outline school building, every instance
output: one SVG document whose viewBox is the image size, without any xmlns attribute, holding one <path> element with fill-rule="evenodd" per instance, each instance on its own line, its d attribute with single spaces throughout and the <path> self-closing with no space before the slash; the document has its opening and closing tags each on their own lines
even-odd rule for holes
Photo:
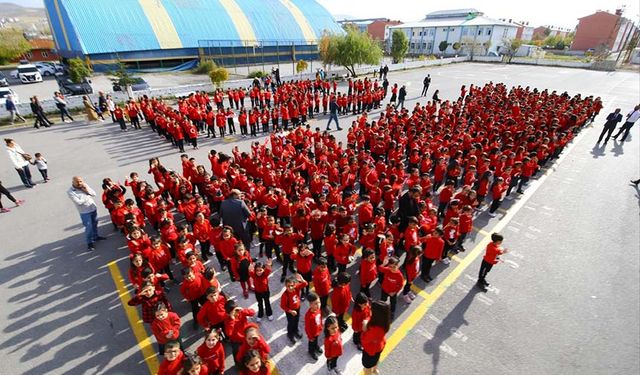
<svg viewBox="0 0 640 375">
<path fill-rule="evenodd" d="M 56 49 L 63 58 L 80 57 L 87 60 L 97 70 L 108 70 L 118 61 L 122 61 L 132 68 L 189 69 L 196 65 L 199 58 L 210 58 L 222 66 L 285 62 L 315 59 L 318 53 L 317 43 L 324 32 L 339 33 L 344 32 L 328 11 L 314 0 L 157 0 L 149 1 L 129 0 L 105 1 L 44 0 L 47 16 L 51 27 Z"/>
<path fill-rule="evenodd" d="M 487 17 L 481 12 L 476 9 L 468 9 L 444 10 L 430 13 L 421 21 L 406 23 L 400 25 L 387 27 L 385 34 L 386 45 L 390 50 L 391 42 L 391 36 L 394 30 L 400 30 L 404 32 L 409 40 L 409 54 L 416 55 L 434 55 L 473 54 L 477 55 L 498 54 L 506 39 L 512 39 L 516 37 L 518 26 L 511 23 Z M 447 43 L 446 49 L 441 50 L 440 45 L 444 46 L 443 41 Z"/>
</svg>

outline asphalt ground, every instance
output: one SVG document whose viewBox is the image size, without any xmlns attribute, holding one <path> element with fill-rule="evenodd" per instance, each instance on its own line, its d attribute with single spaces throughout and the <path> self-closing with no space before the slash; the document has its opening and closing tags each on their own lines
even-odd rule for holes
<svg viewBox="0 0 640 375">
<path fill-rule="evenodd" d="M 455 98 L 462 84 L 496 82 L 602 96 L 605 107 L 593 125 L 584 129 L 555 165 L 530 184 L 524 197 L 503 204 L 504 211 L 494 219 L 480 213 L 474 224 L 479 230 L 466 243 L 467 250 L 447 267 L 437 264 L 433 273 L 439 276 L 408 306 L 401 302 L 381 364 L 381 373 L 450 373 L 551 374 L 555 373 L 630 374 L 639 372 L 639 275 L 638 246 L 640 242 L 639 204 L 640 192 L 627 182 L 640 177 L 638 125 L 624 144 L 611 141 L 603 147 L 594 147 L 606 114 L 616 106 L 626 111 L 640 101 L 640 75 L 628 72 L 609 73 L 572 69 L 466 63 L 390 74 L 390 81 L 408 85 L 408 106 L 425 99 L 418 98 L 424 73 L 433 77 L 431 92 L 439 88 L 443 98 Z M 122 306 L 131 290 L 126 280 L 128 250 L 121 234 L 112 232 L 106 209 L 99 207 L 100 231 L 109 238 L 97 244 L 97 250 L 86 254 L 81 221 L 66 194 L 72 175 L 80 175 L 97 191 L 104 176 L 122 181 L 133 170 L 148 180 L 147 159 L 158 155 L 166 166 L 180 170 L 179 153 L 147 129 L 120 133 L 116 124 L 76 122 L 38 130 L 30 128 L 0 130 L 3 138 L 12 137 L 29 153 L 41 152 L 49 160 L 50 182 L 25 190 L 5 155 L 0 179 L 25 205 L 1 216 L 0 275 L 0 325 L 2 329 L 0 374 L 146 374 L 157 365 L 154 341 L 142 327 L 136 310 Z M 276 321 L 261 324 L 262 333 L 270 344 L 279 374 L 326 373 L 324 361 L 312 362 L 306 353 L 306 341 L 291 347 L 285 335 L 286 320 L 279 308 L 280 272 L 276 265 L 270 285 Z M 488 275 L 493 287 L 485 294 L 473 288 L 487 234 L 497 229 L 505 235 L 505 245 L 512 250 Z M 229 153 L 236 144 L 242 150 L 249 149 L 250 139 L 201 140 L 200 149 L 187 152 L 201 164 L 208 165 L 206 155 L 211 148 Z M 200 333 L 191 329 L 191 316 L 188 304 L 181 302 L 177 285 L 168 294 L 183 320 L 182 338 L 192 350 L 201 342 Z M 360 371 L 360 357 L 346 332 L 343 336 L 345 351 L 338 365 L 348 375 Z M 240 306 L 255 307 L 254 298 L 242 299 L 237 283 L 229 284 L 226 274 L 219 275 L 225 291 L 237 296 Z M 325 125 L 326 117 L 312 122 L 312 127 Z M 333 133 L 340 139 L 346 138 L 346 131 Z M 344 128 L 353 118 L 340 118 Z M 31 168 L 36 181 L 41 181 L 35 168 Z"/>
</svg>

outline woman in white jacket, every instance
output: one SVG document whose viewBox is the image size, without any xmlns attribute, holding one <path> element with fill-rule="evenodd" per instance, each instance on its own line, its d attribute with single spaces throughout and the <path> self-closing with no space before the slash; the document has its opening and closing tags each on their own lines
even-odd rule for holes
<svg viewBox="0 0 640 375">
<path fill-rule="evenodd" d="M 25 187 L 32 188 L 37 184 L 32 181 L 30 172 L 29 167 L 29 161 L 31 157 L 29 154 L 25 153 L 23 149 L 11 138 L 4 139 L 10 159 L 13 164 L 23 183 Z"/>
</svg>

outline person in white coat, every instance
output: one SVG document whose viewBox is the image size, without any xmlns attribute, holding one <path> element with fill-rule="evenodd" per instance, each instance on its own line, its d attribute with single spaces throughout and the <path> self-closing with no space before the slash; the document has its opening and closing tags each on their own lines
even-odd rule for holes
<svg viewBox="0 0 640 375">
<path fill-rule="evenodd" d="M 31 177 L 31 173 L 29 167 L 30 161 L 32 157 L 23 150 L 14 140 L 9 138 L 5 138 L 4 140 L 6 144 L 7 152 L 14 167 L 19 175 L 21 180 L 25 187 L 32 188 L 37 184 L 32 181 Z"/>
</svg>

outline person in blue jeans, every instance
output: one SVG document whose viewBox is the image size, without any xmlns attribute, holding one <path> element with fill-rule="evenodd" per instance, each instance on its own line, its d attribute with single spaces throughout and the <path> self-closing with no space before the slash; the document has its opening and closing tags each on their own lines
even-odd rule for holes
<svg viewBox="0 0 640 375">
<path fill-rule="evenodd" d="M 85 231 L 85 235 L 87 246 L 87 251 L 92 251 L 95 249 L 94 242 L 106 239 L 100 235 L 99 237 L 97 226 L 97 207 L 94 200 L 96 193 L 83 181 L 82 177 L 74 176 L 72 179 L 72 185 L 67 192 L 68 196 L 74 203 L 80 215 Z"/>
<path fill-rule="evenodd" d="M 339 126 L 338 117 L 338 110 L 339 108 L 336 102 L 335 98 L 333 98 L 330 103 L 330 116 L 329 120 L 327 124 L 326 131 L 330 131 L 330 125 L 332 120 L 335 120 L 337 130 L 341 130 L 343 129 Z"/>
</svg>

